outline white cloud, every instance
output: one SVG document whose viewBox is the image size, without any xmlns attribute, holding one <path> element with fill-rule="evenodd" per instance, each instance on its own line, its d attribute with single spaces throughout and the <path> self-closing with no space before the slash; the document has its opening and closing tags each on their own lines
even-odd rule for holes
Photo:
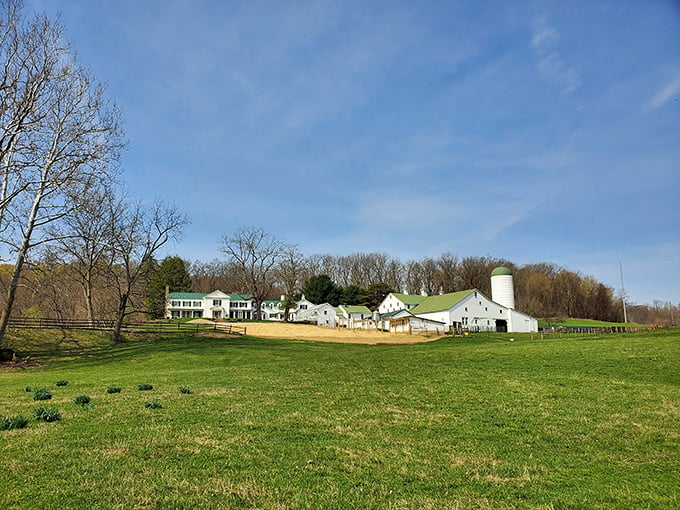
<svg viewBox="0 0 680 510">
<path fill-rule="evenodd" d="M 547 25 L 546 21 L 541 18 L 535 23 L 531 43 L 538 59 L 537 66 L 540 75 L 544 77 L 548 82 L 556 85 L 562 89 L 563 93 L 568 94 L 577 89 L 582 83 L 580 76 L 577 70 L 566 62 L 557 48 L 560 39 L 560 35 L 556 29 Z"/>
<path fill-rule="evenodd" d="M 646 105 L 647 109 L 653 110 L 660 107 L 675 96 L 680 96 L 680 74 L 678 74 L 663 86 L 647 101 Z"/>
</svg>

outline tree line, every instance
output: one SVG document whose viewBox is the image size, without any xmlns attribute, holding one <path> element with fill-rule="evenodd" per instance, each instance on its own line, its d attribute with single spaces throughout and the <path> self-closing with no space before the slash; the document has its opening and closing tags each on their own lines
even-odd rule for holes
<svg viewBox="0 0 680 510">
<path fill-rule="evenodd" d="M 120 317 L 121 292 L 128 292 L 127 315 L 135 314 L 138 319 L 160 318 L 164 317 L 166 288 L 176 292 L 189 291 L 207 293 L 218 289 L 230 293 L 250 293 L 257 302 L 284 297 L 282 308 L 287 311 L 303 293 L 311 302 L 328 302 L 332 304 L 359 304 L 375 309 L 387 293 L 392 291 L 432 295 L 476 288 L 490 297 L 490 276 L 492 269 L 502 264 L 513 271 L 517 309 L 540 318 L 560 318 L 575 317 L 617 322 L 623 321 L 623 304 L 613 290 L 589 276 L 549 263 L 518 265 L 508 260 L 489 257 L 459 257 L 450 253 L 403 262 L 384 253 L 358 253 L 346 255 L 302 255 L 296 246 L 283 243 L 262 229 L 247 228 L 223 237 L 220 242 L 225 257 L 208 262 L 183 260 L 180 256 L 171 256 L 159 261 L 140 252 L 130 257 L 131 264 L 111 265 L 113 261 L 108 256 L 93 263 L 68 251 L 52 250 L 46 258 L 24 269 L 17 299 L 17 315 L 30 317 L 85 318 L 115 319 Z M 628 319 L 632 322 L 671 325 L 680 314 L 677 306 L 656 301 L 653 306 L 628 304 Z M 5 289 L 15 269 L 10 265 L 0 266 L 0 284 Z M 135 271 L 129 277 L 125 267 Z M 121 286 L 120 277 L 127 283 Z"/>
</svg>

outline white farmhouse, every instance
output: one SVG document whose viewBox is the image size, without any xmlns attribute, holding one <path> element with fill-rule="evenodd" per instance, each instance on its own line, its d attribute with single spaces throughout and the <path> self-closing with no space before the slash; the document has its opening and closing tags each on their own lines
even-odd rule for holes
<svg viewBox="0 0 680 510">
<path fill-rule="evenodd" d="M 351 305 L 339 305 L 336 310 L 338 322 L 338 326 L 345 327 L 352 329 L 365 327 L 364 320 L 371 319 L 373 315 L 370 309 L 365 306 Z"/>
<path fill-rule="evenodd" d="M 218 290 L 210 293 L 166 292 L 166 301 L 165 314 L 166 318 L 198 318 L 221 319 L 252 319 L 255 305 L 252 296 L 245 294 L 227 294 Z"/>
<path fill-rule="evenodd" d="M 423 302 L 426 298 L 426 296 L 416 295 L 412 295 L 397 293 L 390 293 L 381 303 L 378 308 L 378 311 L 381 315 L 403 310 L 410 310 Z"/>
<path fill-rule="evenodd" d="M 315 305 L 311 304 L 307 305 L 305 309 L 298 309 L 295 320 L 298 322 L 313 322 L 320 326 L 331 327 L 335 327 L 337 324 L 337 309 L 327 302 L 319 305 Z"/>
</svg>

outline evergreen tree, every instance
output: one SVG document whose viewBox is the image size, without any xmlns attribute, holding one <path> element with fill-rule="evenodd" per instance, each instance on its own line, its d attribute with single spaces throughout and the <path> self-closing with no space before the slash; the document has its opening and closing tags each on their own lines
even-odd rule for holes
<svg viewBox="0 0 680 510">
<path fill-rule="evenodd" d="M 166 287 L 168 287 L 170 292 L 189 292 L 192 290 L 191 279 L 187 271 L 184 261 L 179 256 L 169 256 L 162 261 L 151 275 L 148 288 L 148 311 L 152 318 L 163 318 L 165 313 Z"/>
<path fill-rule="evenodd" d="M 361 297 L 360 304 L 365 306 L 372 310 L 376 310 L 380 304 L 389 293 L 394 292 L 394 289 L 387 284 L 382 282 L 380 283 L 376 283 L 369 286 Z"/>
<path fill-rule="evenodd" d="M 343 289 L 334 283 L 328 275 L 320 274 L 309 278 L 302 288 L 302 294 L 311 302 L 315 304 L 329 303 L 334 306 L 338 306 L 342 299 Z"/>
</svg>

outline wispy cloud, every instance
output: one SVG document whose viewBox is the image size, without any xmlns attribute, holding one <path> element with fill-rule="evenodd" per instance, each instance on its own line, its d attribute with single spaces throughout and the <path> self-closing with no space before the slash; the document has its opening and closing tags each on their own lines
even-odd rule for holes
<svg viewBox="0 0 680 510">
<path fill-rule="evenodd" d="M 650 110 L 656 110 L 671 99 L 680 96 L 680 73 L 675 73 L 677 74 L 661 87 L 646 103 L 646 108 Z"/>
<path fill-rule="evenodd" d="M 560 35 L 554 27 L 549 26 L 542 17 L 535 22 L 533 34 L 531 40 L 531 44 L 538 60 L 537 64 L 537 68 L 539 72 L 547 81 L 560 87 L 565 94 L 569 94 L 578 88 L 582 82 L 578 71 L 567 63 L 558 50 L 558 46 Z"/>
</svg>

